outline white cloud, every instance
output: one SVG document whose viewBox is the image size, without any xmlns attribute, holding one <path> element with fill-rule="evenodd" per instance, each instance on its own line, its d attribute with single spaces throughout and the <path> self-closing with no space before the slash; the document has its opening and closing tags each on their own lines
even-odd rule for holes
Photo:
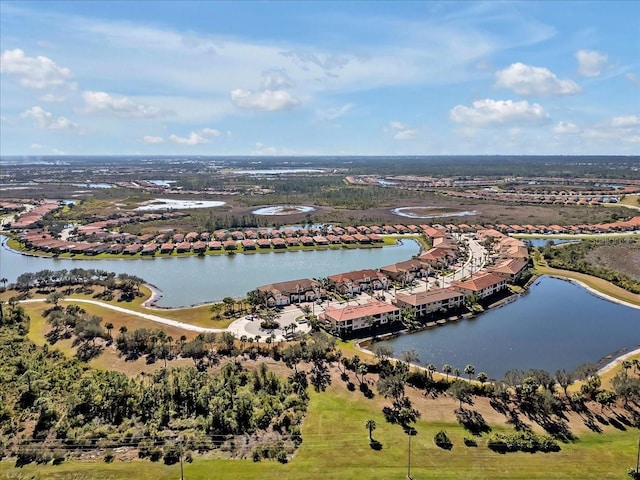
<svg viewBox="0 0 640 480">
<path fill-rule="evenodd" d="M 18 77 L 21 85 L 27 88 L 38 89 L 60 86 L 64 85 L 73 75 L 69 69 L 59 66 L 49 58 L 43 56 L 31 57 L 26 56 L 23 50 L 19 49 L 5 50 L 2 54 L 0 61 L 0 72 L 9 74 Z"/>
<path fill-rule="evenodd" d="M 574 134 L 582 132 L 579 127 L 573 123 L 569 122 L 559 121 L 553 128 L 553 133 L 564 134 Z"/>
<path fill-rule="evenodd" d="M 256 142 L 254 150 L 251 153 L 251 155 L 264 155 L 268 156 L 283 155 L 295 155 L 299 153 L 287 148 L 279 148 L 272 146 L 268 146 L 261 142 Z"/>
<path fill-rule="evenodd" d="M 549 116 L 544 110 L 542 106 L 536 103 L 530 104 L 526 101 L 513 102 L 512 100 L 502 100 L 485 99 L 474 101 L 472 107 L 458 105 L 451 109 L 449 113 L 450 119 L 455 122 L 466 125 L 479 127 L 503 124 L 535 124 L 544 122 L 548 120 Z"/>
<path fill-rule="evenodd" d="M 420 132 L 418 128 L 414 128 L 400 122 L 396 121 L 390 121 L 386 130 L 388 132 L 392 135 L 393 139 L 398 140 L 411 140 L 416 138 L 419 136 Z"/>
<path fill-rule="evenodd" d="M 34 150 L 38 150 L 45 149 L 46 147 L 46 146 L 36 143 L 32 143 L 29 148 Z"/>
<path fill-rule="evenodd" d="M 293 87 L 294 83 L 291 79 L 283 69 L 271 69 L 263 72 L 262 85 L 263 90 L 275 90 L 284 88 Z"/>
<path fill-rule="evenodd" d="M 188 137 L 182 137 L 172 134 L 167 138 L 173 142 L 180 145 L 191 146 L 201 144 L 209 143 L 212 138 L 218 137 L 222 134 L 216 129 L 205 128 L 198 131 L 191 131 Z M 159 138 L 158 136 L 153 138 Z"/>
<path fill-rule="evenodd" d="M 632 143 L 640 143 L 640 118 L 636 115 L 629 115 L 627 116 L 619 116 L 597 124 L 592 128 L 585 130 L 584 135 L 584 139 L 597 141 L 599 140 Z"/>
<path fill-rule="evenodd" d="M 215 137 L 219 137 L 222 133 L 218 130 L 209 128 L 205 128 L 200 131 L 200 134 L 204 136 Z"/>
<path fill-rule="evenodd" d="M 640 78 L 637 74 L 633 73 L 630 72 L 625 75 L 625 79 L 626 78 L 633 84 L 637 86 L 640 86 Z"/>
<path fill-rule="evenodd" d="M 323 121 L 332 121 L 337 119 L 345 115 L 352 110 L 354 106 L 351 102 L 338 107 L 333 107 L 325 109 L 321 109 L 317 111 L 317 116 Z"/>
<path fill-rule="evenodd" d="M 93 91 L 85 91 L 82 95 L 86 105 L 86 112 L 93 113 L 105 113 L 112 114 L 119 117 L 136 118 L 153 118 L 166 115 L 159 108 L 137 103 L 126 97 L 114 97 L 105 92 Z"/>
<path fill-rule="evenodd" d="M 78 125 L 65 117 L 59 117 L 55 118 L 52 113 L 46 111 L 39 106 L 35 106 L 20 114 L 24 118 L 34 118 L 36 126 L 44 129 L 66 131 L 77 130 Z"/>
<path fill-rule="evenodd" d="M 51 93 L 47 93 L 39 98 L 41 101 L 51 103 L 58 103 L 63 102 L 67 99 L 66 98 L 65 96 L 57 95 Z"/>
<path fill-rule="evenodd" d="M 148 136 L 143 136 L 143 142 L 149 144 L 159 144 L 164 143 L 164 141 L 163 137 L 146 135 Z"/>
<path fill-rule="evenodd" d="M 50 150 L 51 154 L 56 155 L 64 155 L 65 153 L 64 151 L 59 149 L 53 148 Z"/>
<path fill-rule="evenodd" d="M 628 116 L 622 116 L 614 117 L 611 121 L 611 126 L 614 128 L 625 128 L 636 127 L 640 126 L 640 118 L 636 115 L 630 115 Z"/>
<path fill-rule="evenodd" d="M 177 144 L 191 146 L 204 143 L 208 143 L 208 140 L 192 131 L 188 137 L 181 137 L 171 133 L 168 139 Z"/>
<path fill-rule="evenodd" d="M 596 77 L 600 75 L 603 69 L 607 64 L 608 60 L 608 56 L 597 51 L 587 50 L 579 50 L 575 55 L 578 62 L 578 73 L 583 76 L 590 77 Z"/>
<path fill-rule="evenodd" d="M 496 72 L 496 86 L 509 89 L 521 95 L 528 96 L 535 95 L 544 96 L 567 95 L 579 93 L 581 90 L 580 86 L 571 80 L 564 80 L 558 79 L 556 75 L 546 68 L 527 65 L 519 62 L 511 65 L 505 69 Z"/>
<path fill-rule="evenodd" d="M 247 90 L 239 89 L 231 90 L 231 100 L 239 108 L 271 111 L 284 110 L 293 108 L 299 104 L 300 101 L 284 90 L 265 90 L 261 92 L 254 92 Z"/>
</svg>

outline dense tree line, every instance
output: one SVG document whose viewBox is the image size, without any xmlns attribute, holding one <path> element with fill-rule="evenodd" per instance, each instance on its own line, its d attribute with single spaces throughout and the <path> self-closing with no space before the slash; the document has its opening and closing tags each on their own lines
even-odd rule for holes
<svg viewBox="0 0 640 480">
<path fill-rule="evenodd" d="M 0 452 L 2 456 L 15 455 L 19 464 L 34 461 L 49 462 L 52 458 L 63 459 L 67 452 L 83 448 L 102 449 L 124 445 L 137 448 L 141 456 L 158 457 L 170 453 L 178 437 L 183 438 L 187 449 L 202 451 L 213 448 L 238 435 L 248 435 L 258 431 L 271 431 L 282 440 L 279 459 L 284 461 L 300 441 L 299 427 L 307 405 L 305 390 L 297 378 L 284 379 L 269 371 L 264 364 L 255 371 L 249 371 L 234 359 L 223 363 L 217 374 L 192 367 L 163 368 L 151 374 L 130 378 L 119 372 L 94 370 L 78 359 L 67 359 L 57 350 L 38 347 L 25 338 L 29 327 L 29 318 L 19 304 L 2 305 L 3 313 L 0 329 L 0 382 L 3 386 L 0 395 L 2 409 L 0 413 Z"/>
<path fill-rule="evenodd" d="M 61 293 L 71 294 L 74 290 L 80 293 L 93 293 L 93 286 L 100 286 L 104 289 L 96 295 L 107 300 L 112 299 L 116 290 L 120 292 L 120 300 L 129 301 L 140 295 L 140 286 L 145 282 L 142 278 L 124 273 L 118 274 L 98 269 L 75 268 L 71 269 L 54 270 L 46 269 L 35 272 L 26 272 L 18 276 L 13 286 L 18 291 L 24 296 L 28 295 L 29 291 L 34 288 L 43 293 L 53 293 L 59 288 L 63 288 Z"/>
</svg>

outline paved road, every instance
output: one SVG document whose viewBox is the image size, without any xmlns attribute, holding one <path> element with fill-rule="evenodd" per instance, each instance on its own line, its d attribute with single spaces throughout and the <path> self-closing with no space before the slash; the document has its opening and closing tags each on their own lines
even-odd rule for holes
<svg viewBox="0 0 640 480">
<path fill-rule="evenodd" d="M 137 316 L 157 323 L 190 331 L 201 332 L 214 332 L 218 333 L 228 331 L 232 332 L 239 338 L 243 335 L 255 338 L 258 334 L 264 340 L 273 333 L 277 342 L 285 339 L 285 333 L 283 328 L 295 323 L 297 326 L 295 331 L 305 333 L 310 330 L 309 324 L 297 324 L 296 319 L 304 314 L 298 307 L 290 306 L 285 309 L 278 321 L 282 328 L 271 330 L 265 330 L 260 328 L 260 322 L 257 320 L 250 321 L 247 317 L 242 317 L 236 320 L 226 329 L 221 329 L 202 327 L 170 319 L 154 314 L 139 312 L 122 307 L 99 301 L 94 300 L 73 298 L 66 300 L 72 302 L 92 304 L 121 313 Z M 27 303 L 44 302 L 46 299 L 32 299 L 23 301 L 20 303 Z"/>
</svg>

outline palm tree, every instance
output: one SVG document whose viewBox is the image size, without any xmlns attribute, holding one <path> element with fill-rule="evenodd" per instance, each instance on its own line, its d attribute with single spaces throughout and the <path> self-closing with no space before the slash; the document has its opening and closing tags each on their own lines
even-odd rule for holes
<svg viewBox="0 0 640 480">
<path fill-rule="evenodd" d="M 472 365 L 470 364 L 465 366 L 464 373 L 468 375 L 470 380 L 471 380 L 472 376 L 475 372 L 475 367 Z"/>
<path fill-rule="evenodd" d="M 114 327 L 113 323 L 109 322 L 108 321 L 105 325 L 105 327 L 107 330 L 110 342 L 111 340 L 112 342 L 112 336 L 111 332 Z"/>
<path fill-rule="evenodd" d="M 430 380 L 433 380 L 433 375 L 436 371 L 436 368 L 434 364 L 428 364 L 427 369 L 429 376 Z"/>
<path fill-rule="evenodd" d="M 373 442 L 372 433 L 376 428 L 376 424 L 375 420 L 371 419 L 367 419 L 365 423 L 365 427 L 367 428 L 369 432 L 369 436 L 370 442 Z"/>
<path fill-rule="evenodd" d="M 7 285 L 8 279 L 6 277 L 2 277 L 1 279 L 0 277 L 0 283 L 4 284 L 3 285 L 3 288 L 6 288 L 6 283 Z"/>
<path fill-rule="evenodd" d="M 456 367 L 453 372 L 453 373 L 455 377 L 459 377 L 460 373 L 461 373 L 459 368 Z"/>
<path fill-rule="evenodd" d="M 448 377 L 451 372 L 452 374 L 452 369 L 451 365 L 447 364 L 444 364 L 443 369 L 443 371 L 446 375 L 446 380 L 448 383 Z"/>
<path fill-rule="evenodd" d="M 482 385 L 488 380 L 488 379 L 487 375 L 483 372 L 480 372 L 477 376 L 478 381 L 480 381 Z"/>
</svg>

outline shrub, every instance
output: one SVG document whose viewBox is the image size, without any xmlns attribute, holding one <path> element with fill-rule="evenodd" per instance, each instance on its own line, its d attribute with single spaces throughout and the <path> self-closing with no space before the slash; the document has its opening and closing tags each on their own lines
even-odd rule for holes
<svg viewBox="0 0 640 480">
<path fill-rule="evenodd" d="M 492 436 L 488 442 L 488 447 L 492 450 L 498 453 L 514 452 L 519 451 L 534 453 L 535 452 L 556 452 L 560 450 L 558 443 L 551 437 L 526 431 L 521 431 L 508 435 L 498 433 Z"/>
<path fill-rule="evenodd" d="M 105 463 L 112 463 L 115 457 L 113 450 L 110 448 L 109 448 L 105 450 L 105 453 L 103 459 Z"/>
<path fill-rule="evenodd" d="M 179 462 L 181 454 L 180 448 L 176 445 L 165 446 L 164 451 L 163 460 L 165 465 L 172 465 Z"/>
<path fill-rule="evenodd" d="M 451 441 L 444 430 L 442 430 L 437 433 L 434 437 L 435 444 L 439 447 L 447 450 L 451 450 L 453 446 L 453 445 Z"/>
</svg>

